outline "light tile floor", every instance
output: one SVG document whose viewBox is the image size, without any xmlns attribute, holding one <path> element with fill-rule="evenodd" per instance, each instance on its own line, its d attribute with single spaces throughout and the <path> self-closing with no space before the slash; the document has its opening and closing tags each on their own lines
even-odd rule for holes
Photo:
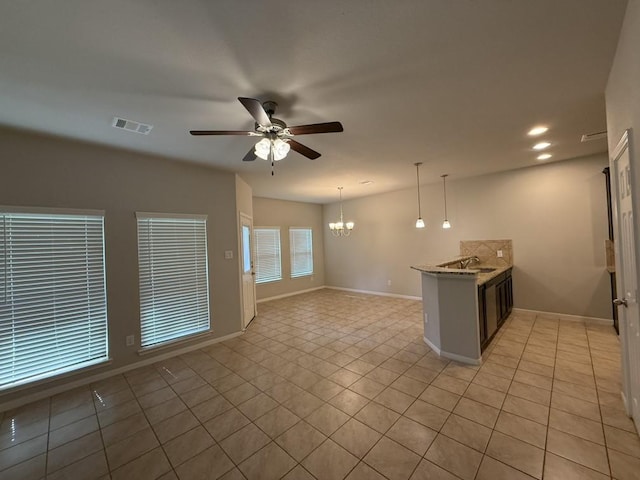
<svg viewBox="0 0 640 480">
<path fill-rule="evenodd" d="M 620 398 L 619 342 L 612 328 L 531 315 L 512 315 L 494 340 L 481 367 L 464 366 L 438 358 L 422 341 L 421 302 L 324 290 L 259 305 L 259 315 L 243 336 L 0 414 L 0 479 L 15 479 L 198 479 L 202 478 L 247 479 L 457 479 L 640 479 L 640 440 L 631 421 L 624 415 Z"/>
</svg>

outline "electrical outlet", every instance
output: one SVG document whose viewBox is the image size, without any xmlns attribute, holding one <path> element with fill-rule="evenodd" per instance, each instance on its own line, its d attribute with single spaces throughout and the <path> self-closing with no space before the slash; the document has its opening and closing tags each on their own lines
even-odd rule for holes
<svg viewBox="0 0 640 480">
<path fill-rule="evenodd" d="M 131 347 L 129 346 L 134 346 L 135 339 L 134 335 L 130 335 L 126 336 L 126 346 Z"/>
<path fill-rule="evenodd" d="M 497 257 L 499 258 L 503 258 L 503 251 L 501 250 L 497 250 Z"/>
<path fill-rule="evenodd" d="M 425 311 L 424 316 L 424 323 L 427 324 L 428 322 L 428 315 Z"/>
<path fill-rule="evenodd" d="M 233 259 L 233 252 L 232 250 L 228 250 L 224 252 L 224 258 L 228 260 Z"/>
</svg>

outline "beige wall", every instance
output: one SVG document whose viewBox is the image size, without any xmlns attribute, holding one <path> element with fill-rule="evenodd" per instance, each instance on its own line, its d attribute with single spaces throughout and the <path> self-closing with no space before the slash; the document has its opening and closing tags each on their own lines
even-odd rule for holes
<svg viewBox="0 0 640 480">
<path fill-rule="evenodd" d="M 630 0 L 627 9 L 615 57 L 606 88 L 606 103 L 609 150 L 613 152 L 624 131 L 629 128 L 633 129 L 631 137 L 631 161 L 635 179 L 635 208 L 640 207 L 640 56 L 637 51 L 640 44 L 640 0 Z"/>
<path fill-rule="evenodd" d="M 2 129 L 0 133 L 0 157 L 2 185 L 0 191 L 0 205 L 52 207 L 105 210 L 105 236 L 107 291 L 111 365 L 91 372 L 97 374 L 141 361 L 136 347 L 125 347 L 125 336 L 134 333 L 139 346 L 139 318 L 136 211 L 208 214 L 208 241 L 211 318 L 214 337 L 227 335 L 241 330 L 238 254 L 232 260 L 224 260 L 224 250 L 237 252 L 238 236 L 236 205 L 236 179 L 234 174 L 169 160 L 86 144 Z M 22 395 L 34 393 L 34 388 L 20 392 L 0 394 L 0 404 Z M 60 385 L 60 381 L 46 384 L 42 388 Z M 74 381 L 81 377 L 76 375 L 64 381 Z"/>
<path fill-rule="evenodd" d="M 323 236 L 322 206 L 315 204 L 296 202 L 254 197 L 253 201 L 254 217 L 254 227 L 268 226 L 272 227 L 277 226 L 281 227 L 281 246 L 282 272 L 283 280 L 256 285 L 256 295 L 258 300 L 281 295 L 285 295 L 317 287 L 323 286 L 325 278 L 325 268 Z M 310 276 L 290 279 L 289 235 L 288 231 L 289 227 L 312 227 L 313 235 L 314 275 Z"/>
<path fill-rule="evenodd" d="M 239 214 L 241 213 L 246 215 L 249 217 L 253 217 L 253 204 L 252 189 L 240 176 L 236 175 L 235 177 L 236 185 L 236 204 L 237 210 Z"/>
<path fill-rule="evenodd" d="M 459 240 L 512 239 L 515 259 L 514 278 L 515 306 L 520 308 L 611 319 L 609 280 L 605 267 L 604 241 L 607 235 L 607 221 L 604 177 L 601 172 L 608 158 L 604 155 L 542 165 L 524 169 L 461 180 L 450 177 L 447 182 L 448 216 L 453 228 L 447 231 L 441 228 L 443 217 L 442 183 L 422 185 L 422 215 L 428 227 L 420 231 L 414 227 L 417 216 L 416 188 L 408 189 L 344 202 L 345 217 L 355 221 L 356 227 L 349 238 L 333 238 L 325 230 L 326 285 L 420 297 L 420 277 L 418 272 L 409 269 L 410 265 L 433 262 L 459 254 Z M 339 205 L 331 204 L 324 207 L 325 223 L 339 215 Z"/>
</svg>

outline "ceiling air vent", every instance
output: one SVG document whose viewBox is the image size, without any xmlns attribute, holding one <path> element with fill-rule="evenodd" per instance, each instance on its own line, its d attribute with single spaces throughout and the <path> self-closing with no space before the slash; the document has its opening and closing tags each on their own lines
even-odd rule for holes
<svg viewBox="0 0 640 480">
<path fill-rule="evenodd" d="M 581 138 L 581 142 L 587 142 L 596 140 L 605 139 L 607 138 L 607 131 L 602 131 L 600 132 L 591 133 L 587 134 L 583 134 Z"/>
<path fill-rule="evenodd" d="M 124 118 L 114 117 L 113 119 L 112 126 L 116 128 L 123 129 L 131 132 L 143 134 L 148 135 L 153 127 L 153 125 L 145 124 L 125 119 Z"/>
</svg>

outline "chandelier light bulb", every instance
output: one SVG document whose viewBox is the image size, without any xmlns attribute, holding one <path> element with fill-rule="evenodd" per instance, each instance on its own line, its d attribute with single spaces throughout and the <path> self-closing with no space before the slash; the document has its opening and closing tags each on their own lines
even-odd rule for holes
<svg viewBox="0 0 640 480">
<path fill-rule="evenodd" d="M 443 225 L 442 223 L 442 228 L 445 229 L 450 229 L 451 227 L 450 222 L 448 220 L 444 220 Z"/>
<path fill-rule="evenodd" d="M 423 219 L 422 218 L 418 218 L 416 222 L 415 227 L 419 229 L 425 228 L 425 224 Z"/>
</svg>

